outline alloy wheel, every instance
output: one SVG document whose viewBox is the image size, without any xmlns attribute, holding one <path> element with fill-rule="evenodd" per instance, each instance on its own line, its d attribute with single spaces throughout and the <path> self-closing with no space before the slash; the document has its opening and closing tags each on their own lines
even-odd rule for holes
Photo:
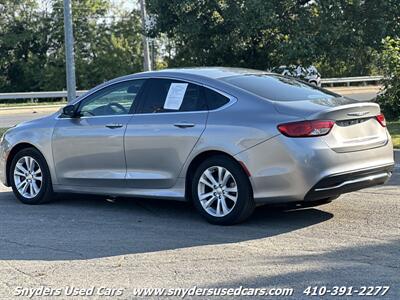
<svg viewBox="0 0 400 300">
<path fill-rule="evenodd" d="M 236 181 L 234 177 L 226 168 L 219 166 L 212 166 L 205 170 L 200 177 L 198 184 L 198 197 L 203 208 L 207 213 L 215 217 L 224 217 L 230 213 L 235 206 L 238 199 L 238 189 Z"/>
<path fill-rule="evenodd" d="M 33 158 L 29 156 L 22 156 L 17 162 L 14 169 L 14 180 L 15 186 L 19 193 L 24 197 L 30 199 L 36 197 L 39 193 L 42 187 L 43 181 L 42 171 L 37 161 Z"/>
</svg>

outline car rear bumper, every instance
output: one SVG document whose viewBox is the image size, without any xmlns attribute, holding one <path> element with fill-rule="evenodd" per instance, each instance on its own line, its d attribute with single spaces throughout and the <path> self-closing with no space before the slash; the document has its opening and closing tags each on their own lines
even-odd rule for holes
<svg viewBox="0 0 400 300">
<path fill-rule="evenodd" d="M 394 165 L 390 165 L 386 166 L 364 170 L 350 172 L 328 176 L 322 179 L 314 186 L 311 189 L 306 195 L 304 201 L 311 201 L 327 198 L 354 191 L 373 186 L 383 184 L 391 177 Z"/>
<path fill-rule="evenodd" d="M 299 202 L 305 200 L 318 200 L 367 187 L 384 183 L 389 177 L 394 164 L 393 148 L 390 137 L 385 145 L 370 149 L 344 153 L 339 153 L 332 150 L 322 138 L 290 138 L 280 135 L 236 155 L 235 158 L 246 166 L 250 174 L 250 181 L 252 185 L 254 198 L 257 203 Z"/>
</svg>

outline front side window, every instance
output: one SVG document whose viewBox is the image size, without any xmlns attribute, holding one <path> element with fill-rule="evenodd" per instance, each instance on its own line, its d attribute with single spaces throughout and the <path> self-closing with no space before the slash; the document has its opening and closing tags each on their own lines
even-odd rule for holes
<svg viewBox="0 0 400 300">
<path fill-rule="evenodd" d="M 143 103 L 139 111 L 141 113 L 154 113 L 177 112 L 202 111 L 208 110 L 207 109 L 205 97 L 202 87 L 198 85 L 181 81 L 166 79 L 150 79 L 143 97 Z"/>
<path fill-rule="evenodd" d="M 82 101 L 79 106 L 78 112 L 80 116 L 108 116 L 129 114 L 136 97 L 141 89 L 145 80 L 137 80 L 122 82 L 103 89 L 95 93 Z"/>
</svg>

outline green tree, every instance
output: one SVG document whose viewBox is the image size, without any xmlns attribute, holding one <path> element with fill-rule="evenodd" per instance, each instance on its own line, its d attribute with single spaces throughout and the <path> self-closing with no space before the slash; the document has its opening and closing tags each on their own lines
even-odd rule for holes
<svg viewBox="0 0 400 300">
<path fill-rule="evenodd" d="M 63 0 L 46 1 L 40 0 L 0 0 L 0 92 L 54 90 L 65 89 L 65 71 L 63 5 Z M 117 9 L 111 6 L 109 0 L 72 0 L 75 43 L 75 52 L 77 83 L 77 89 L 87 89 L 112 78 L 119 76 L 142 71 L 140 14 L 136 9 L 130 12 Z"/>
<path fill-rule="evenodd" d="M 382 1 L 368 0 L 342 0 L 338 1 L 332 0 L 318 0 L 311 6 L 316 17 L 313 18 L 315 34 L 313 36 L 313 46 L 315 50 L 314 60 L 318 62 L 326 76 L 351 76 L 370 75 L 373 66 L 373 52 L 382 48 L 381 41 L 386 35 L 392 35 L 400 29 L 398 22 L 398 18 L 400 9 L 400 1 L 396 0 L 386 0 Z"/>
<path fill-rule="evenodd" d="M 264 69 L 283 64 L 315 64 L 321 69 L 323 76 L 366 75 L 370 72 L 373 50 L 380 49 L 380 39 L 399 30 L 398 13 L 400 9 L 400 1 L 396 0 L 377 1 L 373 0 L 247 0 L 205 0 L 201 1 L 181 0 L 148 0 L 148 10 L 156 20 L 156 25 L 150 32 L 154 37 L 164 33 L 171 41 L 173 55 L 165 57 L 171 66 L 207 65 L 240 66 Z"/>
<path fill-rule="evenodd" d="M 47 46 L 47 37 L 48 25 L 47 27 L 48 18 L 45 11 L 39 11 L 36 1 L 30 0 L 0 0 L 0 90 L 4 92 L 36 90 L 40 88 L 41 79 L 44 73 L 44 65 L 46 60 Z"/>
<path fill-rule="evenodd" d="M 77 84 L 78 89 L 87 89 L 114 77 L 141 71 L 141 37 L 139 13 L 135 10 L 131 12 L 115 12 L 111 14 L 111 8 L 108 1 L 102 0 L 74 0 L 73 5 L 73 18 L 75 45 L 75 53 Z M 51 44 L 49 57 L 47 66 L 49 70 L 43 87 L 60 89 L 65 87 L 64 56 L 63 8 L 61 0 L 54 1 L 52 17 L 52 31 L 50 35 Z M 64 70 L 61 74 L 59 69 Z"/>
<path fill-rule="evenodd" d="M 387 118 L 393 120 L 399 120 L 400 116 L 400 38 L 394 38 L 388 37 L 383 40 L 384 47 L 382 52 L 378 56 L 378 62 L 380 69 L 385 76 L 384 83 L 384 88 L 383 93 L 379 96 L 377 100 L 381 107 Z"/>
</svg>

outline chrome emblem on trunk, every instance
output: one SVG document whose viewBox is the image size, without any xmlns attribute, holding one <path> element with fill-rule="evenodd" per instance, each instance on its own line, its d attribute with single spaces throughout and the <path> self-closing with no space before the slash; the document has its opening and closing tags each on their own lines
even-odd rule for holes
<svg viewBox="0 0 400 300">
<path fill-rule="evenodd" d="M 368 112 L 370 111 L 364 111 L 360 112 L 355 112 L 347 113 L 348 116 L 364 116 L 370 113 Z"/>
</svg>

